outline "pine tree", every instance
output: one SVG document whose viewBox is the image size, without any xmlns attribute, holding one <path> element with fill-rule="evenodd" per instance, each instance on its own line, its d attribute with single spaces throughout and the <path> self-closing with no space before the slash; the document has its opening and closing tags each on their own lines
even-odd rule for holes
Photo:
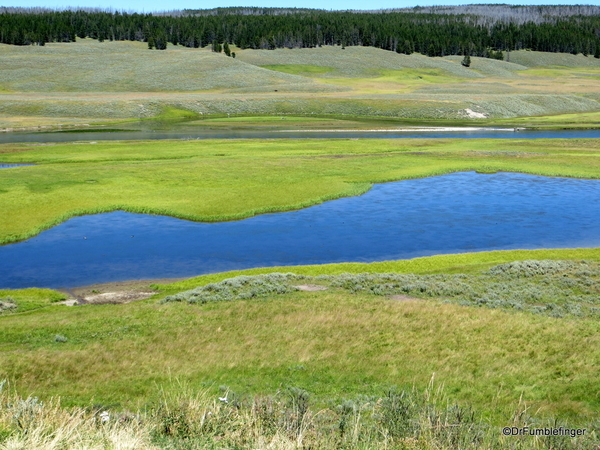
<svg viewBox="0 0 600 450">
<path fill-rule="evenodd" d="M 470 67 L 471 63 L 471 59 L 469 55 L 467 54 L 466 54 L 461 62 L 462 65 L 466 67 Z"/>
<path fill-rule="evenodd" d="M 164 30 L 159 30 L 154 37 L 155 48 L 158 50 L 165 50 L 167 47 L 167 38 L 166 34 Z"/>
<path fill-rule="evenodd" d="M 212 51 L 215 52 L 219 53 L 222 52 L 222 48 L 221 44 L 216 40 L 213 40 L 212 45 Z"/>
<path fill-rule="evenodd" d="M 226 41 L 223 45 L 223 50 L 227 57 L 231 56 L 231 51 L 227 42 Z"/>
</svg>

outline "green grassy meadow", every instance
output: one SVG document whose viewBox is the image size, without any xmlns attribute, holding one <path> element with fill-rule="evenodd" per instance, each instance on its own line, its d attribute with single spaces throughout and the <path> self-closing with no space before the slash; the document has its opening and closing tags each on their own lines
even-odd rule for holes
<svg viewBox="0 0 600 450">
<path fill-rule="evenodd" d="M 367 140 L 242 140 L 141 141 L 53 144 L 7 144 L 0 146 L 0 160 L 5 163 L 33 163 L 37 165 L 3 169 L 0 181 L 0 207 L 5 213 L 0 218 L 0 242 L 7 243 L 24 239 L 76 215 L 118 210 L 169 215 L 195 221 L 218 221 L 244 218 L 260 213 L 293 210 L 337 198 L 362 194 L 374 183 L 424 177 L 459 171 L 508 171 L 554 176 L 597 178 L 599 162 L 597 140 L 491 140 Z"/>
<path fill-rule="evenodd" d="M 598 383 L 597 376 L 599 323 L 596 316 L 556 315 L 556 306 L 541 314 L 518 306 L 466 305 L 448 299 L 448 293 L 423 290 L 411 291 L 412 274 L 396 288 L 409 295 L 395 298 L 392 291 L 378 292 L 381 282 L 369 285 L 365 272 L 398 272 L 384 277 L 402 279 L 401 273 L 419 272 L 423 284 L 444 280 L 446 291 L 452 283 L 485 287 L 507 282 L 508 288 L 553 292 L 560 286 L 591 295 L 583 301 L 597 306 L 597 282 L 588 283 L 600 276 L 598 249 L 493 252 L 357 265 L 353 275 L 326 275 L 352 271 L 352 265 L 299 267 L 297 273 L 313 273 L 314 278 L 272 274 L 252 276 L 273 271 L 255 270 L 205 277 L 174 285 L 156 286 L 162 290 L 149 300 L 119 305 L 88 305 L 72 307 L 52 303 L 24 312 L 5 311 L 0 317 L 0 376 L 11 383 L 0 390 L 0 446 L 53 436 L 62 443 L 81 435 L 61 429 L 75 422 L 77 431 L 96 423 L 84 436 L 96 436 L 102 410 L 117 418 L 107 431 L 123 426 L 118 442 L 137 436 L 138 448 L 254 448 L 261 439 L 287 438 L 297 442 L 273 444 L 273 448 L 300 448 L 305 440 L 323 448 L 380 448 L 464 448 L 534 448 L 592 448 L 597 439 Z M 589 432 L 585 439 L 537 440 L 527 438 L 503 441 L 500 426 L 583 427 Z M 202 286 L 208 296 L 194 304 L 187 301 L 186 288 Z M 315 282 L 328 290 L 305 292 L 281 288 Z M 18 305 L 40 292 L 10 291 Z M 228 298 L 218 286 L 230 286 L 238 297 Z M 503 264 L 528 257 L 556 259 Z M 216 416 L 207 423 L 207 411 Z M 345 421 L 353 423 L 347 435 Z M 227 398 L 231 406 L 217 399 Z"/>
<path fill-rule="evenodd" d="M 542 249 L 443 255 L 399 261 L 263 268 L 207 275 L 171 283 L 153 284 L 153 297 L 132 303 L 64 305 L 67 294 L 46 289 L 0 289 L 0 450 L 31 449 L 325 449 L 598 449 L 600 334 L 598 297 L 600 249 Z M 514 51 L 502 61 L 473 57 L 469 69 L 460 64 L 462 57 L 431 58 L 360 47 L 236 51 L 235 60 L 206 50 L 171 46 L 165 51 L 151 51 L 140 42 L 98 42 L 87 39 L 71 44 L 20 47 L 0 45 L 0 131 L 29 131 L 126 129 L 293 130 L 383 129 L 416 126 L 491 126 L 553 128 L 600 128 L 600 61 L 590 56 Z M 34 163 L 0 170 L 0 245 L 24 240 L 74 216 L 121 210 L 210 222 L 240 219 L 263 213 L 286 211 L 367 192 L 373 184 L 466 171 L 493 173 L 499 171 L 594 179 L 600 178 L 600 147 L 597 139 L 520 139 L 511 139 L 328 139 L 107 141 L 36 144 L 0 144 L 0 163 Z M 502 426 L 578 426 L 588 430 L 583 438 L 503 437 Z M 326 290 L 298 291 L 301 284 L 322 286 Z"/>
<path fill-rule="evenodd" d="M 2 376 L 12 380 L 23 394 L 43 397 L 60 396 L 65 404 L 85 405 L 91 398 L 97 403 L 129 408 L 142 406 L 154 396 L 158 386 L 168 386 L 171 378 L 216 392 L 223 385 L 238 393 L 273 393 L 282 387 L 297 386 L 312 392 L 316 403 L 323 405 L 359 394 L 378 395 L 390 386 L 425 389 L 433 375 L 453 400 L 483 409 L 493 400 L 498 408 L 487 411 L 491 420 L 502 421 L 507 410 L 522 397 L 543 415 L 589 421 L 597 411 L 599 398 L 588 394 L 598 389 L 595 368 L 598 357 L 598 319 L 582 317 L 552 317 L 513 310 L 461 306 L 422 294 L 423 300 L 416 297 L 401 301 L 363 291 L 350 292 L 333 286 L 328 291 L 273 294 L 254 299 L 202 304 L 160 303 L 155 299 L 123 305 L 47 306 L 34 312 L 2 316 Z M 13 294 L 17 303 L 29 293 L 25 290 Z M 65 342 L 55 339 L 64 335 Z"/>
</svg>

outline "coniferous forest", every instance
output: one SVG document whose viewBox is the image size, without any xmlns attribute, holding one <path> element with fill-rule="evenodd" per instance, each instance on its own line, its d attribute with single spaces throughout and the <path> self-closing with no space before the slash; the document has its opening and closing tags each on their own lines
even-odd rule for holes
<svg viewBox="0 0 600 450">
<path fill-rule="evenodd" d="M 597 7 L 569 10 L 559 6 L 535 7 L 535 15 L 521 9 L 517 20 L 510 16 L 494 15 L 494 5 L 488 5 L 489 14 L 470 14 L 458 9 L 440 11 L 430 8 L 366 12 L 263 8 L 222 8 L 214 10 L 188 10 L 157 14 L 146 14 L 93 10 L 47 10 L 36 8 L 0 8 L 0 43 L 15 45 L 43 45 L 49 42 L 72 42 L 79 38 L 92 38 L 102 41 L 123 40 L 149 42 L 148 48 L 164 49 L 170 44 L 197 48 L 209 45 L 215 42 L 233 44 L 242 49 L 308 48 L 326 45 L 357 46 L 370 46 L 407 54 L 417 52 L 430 56 L 463 55 L 498 57 L 502 51 L 529 49 L 537 51 L 591 54 L 600 58 L 600 15 Z"/>
</svg>

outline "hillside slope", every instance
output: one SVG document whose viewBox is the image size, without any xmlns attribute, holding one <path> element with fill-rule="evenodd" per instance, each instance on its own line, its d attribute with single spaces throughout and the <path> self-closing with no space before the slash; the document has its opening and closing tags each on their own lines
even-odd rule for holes
<svg viewBox="0 0 600 450">
<path fill-rule="evenodd" d="M 324 47 L 308 49 L 242 50 L 234 48 L 236 59 L 209 50 L 171 46 L 165 51 L 148 50 L 146 44 L 138 42 L 102 42 L 85 39 L 76 43 L 21 47 L 2 45 L 2 65 L 0 69 L 0 128 L 58 123 L 74 123 L 81 119 L 120 119 L 153 117 L 169 105 L 201 114 L 271 115 L 294 114 L 381 116 L 396 118 L 469 120 L 475 118 L 506 118 L 600 111 L 600 60 L 590 56 L 519 51 L 505 55 L 506 61 L 472 57 L 470 67 L 462 66 L 462 56 L 428 57 L 418 54 L 406 55 L 369 47 Z"/>
</svg>

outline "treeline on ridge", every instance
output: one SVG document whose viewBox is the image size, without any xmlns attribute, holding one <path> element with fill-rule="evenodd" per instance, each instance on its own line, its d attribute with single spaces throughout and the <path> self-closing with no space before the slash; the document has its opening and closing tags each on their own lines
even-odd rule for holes
<svg viewBox="0 0 600 450">
<path fill-rule="evenodd" d="M 483 23 L 474 16 L 462 14 L 435 14 L 404 12 L 369 13 L 346 11 L 297 10 L 286 14 L 202 14 L 162 15 L 78 10 L 22 12 L 3 11 L 0 15 L 0 43 L 15 45 L 43 45 L 48 42 L 74 42 L 78 37 L 105 40 L 150 42 L 154 48 L 165 49 L 168 43 L 195 48 L 204 47 L 214 42 L 234 44 L 242 49 L 309 48 L 325 45 L 358 46 L 369 46 L 407 54 L 416 52 L 431 56 L 459 55 L 486 56 L 494 55 L 493 51 L 508 51 L 526 49 L 538 51 L 592 54 L 600 58 L 600 17 L 583 15 L 553 18 L 543 23 L 528 22 L 520 23 L 502 21 Z"/>
</svg>

